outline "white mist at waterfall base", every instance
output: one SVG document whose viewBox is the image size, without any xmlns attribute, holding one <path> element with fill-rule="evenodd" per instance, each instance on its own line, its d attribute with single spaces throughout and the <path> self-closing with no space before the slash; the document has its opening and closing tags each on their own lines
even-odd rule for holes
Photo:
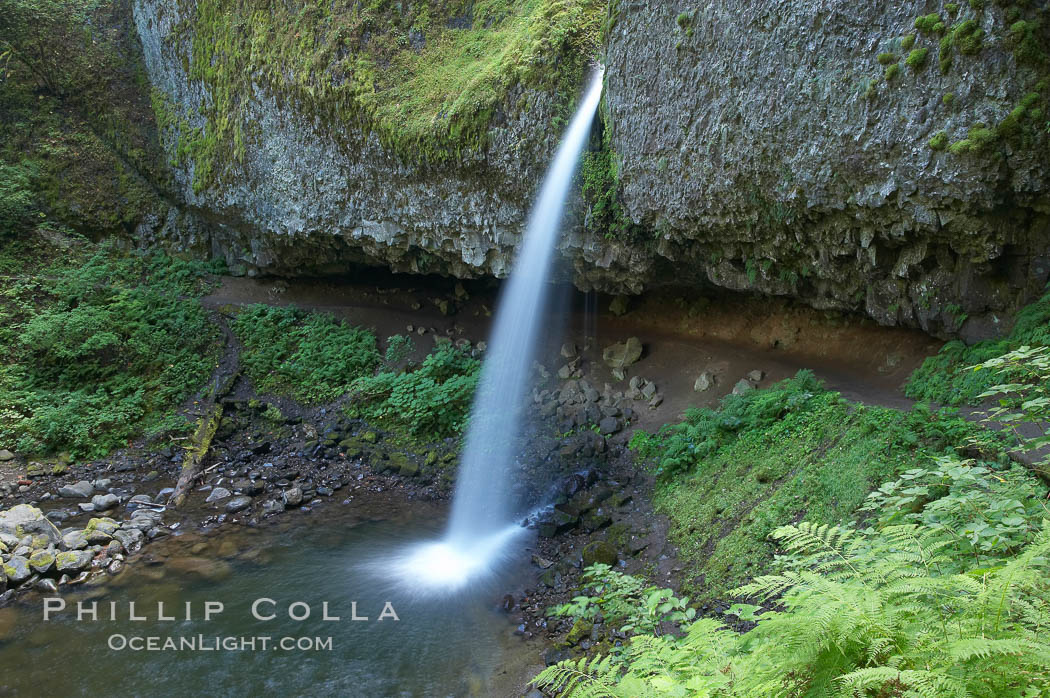
<svg viewBox="0 0 1050 698">
<path fill-rule="evenodd" d="M 491 573 L 509 544 L 523 529 L 516 523 L 510 493 L 515 471 L 515 459 L 527 386 L 544 313 L 549 274 L 568 195 L 601 98 L 603 70 L 596 71 L 549 167 L 533 209 L 510 276 L 503 289 L 473 405 L 458 474 L 449 527 L 443 540 L 421 544 L 400 555 L 393 563 L 395 576 L 411 589 L 448 593 Z"/>
</svg>

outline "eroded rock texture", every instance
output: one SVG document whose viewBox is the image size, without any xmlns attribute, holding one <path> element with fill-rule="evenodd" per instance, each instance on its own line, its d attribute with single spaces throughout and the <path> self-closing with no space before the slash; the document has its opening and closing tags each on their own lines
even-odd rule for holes
<svg viewBox="0 0 1050 698">
<path fill-rule="evenodd" d="M 862 311 L 884 324 L 916 326 L 939 335 L 980 336 L 991 332 L 1011 310 L 1040 292 L 1050 273 L 1050 162 L 1045 133 L 997 139 L 979 152 L 956 153 L 930 148 L 930 138 L 942 129 L 951 144 L 979 122 L 995 127 L 1033 90 L 1040 70 L 1019 64 L 1012 53 L 1004 7 L 992 4 L 978 16 L 967 5 L 947 26 L 972 17 L 986 34 L 981 51 L 966 56 L 956 50 L 946 75 L 938 68 L 938 35 L 917 35 L 914 48 L 928 47 L 930 56 L 919 70 L 908 66 L 901 38 L 914 33 L 914 18 L 931 10 L 928 2 L 862 3 L 834 0 L 694 3 L 621 1 L 606 41 L 607 89 L 603 124 L 619 168 L 618 196 L 632 232 L 617 239 L 586 225 L 588 203 L 577 195 L 560 247 L 580 288 L 635 293 L 659 284 L 708 285 L 799 298 L 818 308 Z M 245 158 L 210 185 L 195 191 L 192 159 L 177 160 L 178 129 L 164 134 L 185 202 L 184 214 L 143 225 L 138 234 L 222 255 L 249 273 L 293 274 L 339 272 L 360 263 L 461 276 L 506 275 L 525 223 L 529 202 L 556 144 L 557 96 L 537 90 L 514 90 L 493 123 L 488 146 L 451 165 L 420 165 L 392 156 L 372 133 L 331 124 L 257 85 L 243 97 L 251 120 Z M 212 97 L 185 73 L 191 41 L 175 28 L 191 3 L 135 0 L 135 16 L 151 80 L 187 123 L 204 130 L 200 110 Z M 898 73 L 887 80 L 879 53 L 893 54 Z"/>
</svg>

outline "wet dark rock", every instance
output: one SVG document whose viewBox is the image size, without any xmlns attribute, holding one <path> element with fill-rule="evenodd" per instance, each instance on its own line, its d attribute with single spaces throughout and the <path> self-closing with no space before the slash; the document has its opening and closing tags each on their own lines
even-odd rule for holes
<svg viewBox="0 0 1050 698">
<path fill-rule="evenodd" d="M 291 487 L 283 492 L 283 500 L 286 507 L 296 507 L 302 504 L 304 497 L 302 489 L 299 487 Z"/>
<path fill-rule="evenodd" d="M 550 538 L 570 530 L 576 526 L 579 520 L 577 517 L 557 509 L 553 509 L 541 515 L 538 525 L 538 532 L 541 537 Z"/>
<path fill-rule="evenodd" d="M 57 584 L 54 580 L 46 578 L 41 578 L 36 581 L 34 585 L 37 591 L 47 594 L 53 594 L 58 592 Z"/>
<path fill-rule="evenodd" d="M 610 435 L 617 433 L 622 429 L 622 424 L 617 418 L 609 416 L 610 417 L 604 417 L 599 423 L 599 428 L 603 434 Z"/>
<path fill-rule="evenodd" d="M 114 537 L 123 547 L 127 552 L 132 553 L 138 551 L 141 547 L 144 541 L 145 535 L 140 529 L 127 527 L 119 530 L 114 533 Z"/>
<path fill-rule="evenodd" d="M 584 568 L 593 564 L 605 564 L 611 566 L 616 566 L 618 559 L 618 555 L 616 550 L 612 545 L 605 541 L 593 541 L 585 546 L 582 551 L 582 559 Z"/>
<path fill-rule="evenodd" d="M 220 487 L 215 487 L 209 494 L 205 501 L 209 503 L 222 500 L 230 497 L 232 493 L 228 489 Z"/>
<path fill-rule="evenodd" d="M 550 648 L 544 652 L 543 659 L 546 666 L 551 666 L 567 660 L 571 658 L 570 652 L 562 649 Z"/>
<path fill-rule="evenodd" d="M 243 495 L 241 496 L 234 497 L 227 502 L 225 506 L 225 511 L 229 513 L 236 513 L 248 508 L 251 504 L 253 498 Z"/>
</svg>

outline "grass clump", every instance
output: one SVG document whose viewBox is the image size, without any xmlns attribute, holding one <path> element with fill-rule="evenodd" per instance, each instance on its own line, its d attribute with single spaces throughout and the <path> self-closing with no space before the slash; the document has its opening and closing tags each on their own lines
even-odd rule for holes
<svg viewBox="0 0 1050 698">
<path fill-rule="evenodd" d="M 0 268 L 7 277 L 0 299 L 0 343 L 7 358 L 0 370 L 0 443 L 31 456 L 67 452 L 74 458 L 98 458 L 141 434 L 186 428 L 186 421 L 174 414 L 179 404 L 208 380 L 217 358 L 219 333 L 196 298 L 207 272 L 217 270 L 198 264 L 176 261 L 159 254 L 147 257 L 119 254 L 111 245 L 96 246 L 66 237 L 69 247 L 59 250 L 42 248 L 23 239 L 7 243 L 0 251 Z"/>
<path fill-rule="evenodd" d="M 415 438 L 443 438 L 458 435 L 465 430 L 473 397 L 480 374 L 481 363 L 455 347 L 446 344 L 437 348 L 425 358 L 420 366 L 404 371 L 387 370 L 374 375 L 357 378 L 352 387 L 352 400 L 346 411 L 351 416 L 365 419 Z"/>
<path fill-rule="evenodd" d="M 689 409 L 683 422 L 664 426 L 657 434 L 637 433 L 631 447 L 642 457 L 653 461 L 659 480 L 655 499 L 658 509 L 670 517 L 672 538 L 698 575 L 697 592 L 714 597 L 767 569 L 775 548 L 767 537 L 779 525 L 804 513 L 810 521 L 834 524 L 853 517 L 872 489 L 903 472 L 919 455 L 949 452 L 977 429 L 954 416 L 920 407 L 908 412 L 849 404 L 836 393 L 825 390 L 809 372 L 803 372 L 766 390 L 726 398 L 718 409 Z"/>
<path fill-rule="evenodd" d="M 928 141 L 928 145 L 932 150 L 941 151 L 947 147 L 948 143 L 948 135 L 944 130 L 940 130 L 933 135 Z"/>
<path fill-rule="evenodd" d="M 917 17 L 914 22 L 914 27 L 921 34 L 927 35 L 934 34 L 938 34 L 943 32 L 945 28 L 944 24 L 937 13 L 933 13 L 926 15 Z"/>
<path fill-rule="evenodd" d="M 886 67 L 885 71 L 884 76 L 887 82 L 893 81 L 899 74 L 900 66 L 898 63 L 892 63 Z"/>
<path fill-rule="evenodd" d="M 998 141 L 999 137 L 998 133 L 994 130 L 986 126 L 981 122 L 970 127 L 967 133 L 967 137 L 954 143 L 949 147 L 949 151 L 953 154 L 978 153 L 985 151 Z"/>
<path fill-rule="evenodd" d="M 926 64 L 928 57 L 928 48 L 919 48 L 911 51 L 905 61 L 907 66 L 916 72 L 922 69 Z"/>
<path fill-rule="evenodd" d="M 893 53 L 883 52 L 878 55 L 877 59 L 880 64 L 884 65 L 888 65 L 897 62 L 897 55 Z"/>
<path fill-rule="evenodd" d="M 972 19 L 968 19 L 954 26 L 951 33 L 952 43 L 963 55 L 975 55 L 981 51 L 983 44 L 984 32 L 976 21 Z"/>
<path fill-rule="evenodd" d="M 970 368 L 1023 346 L 1039 347 L 1050 346 L 1050 292 L 1018 313 L 1012 332 L 1003 338 L 983 341 L 968 347 L 960 341 L 949 342 L 935 355 L 928 358 L 912 375 L 905 386 L 905 394 L 913 399 L 926 400 L 948 405 L 979 404 L 981 394 L 1004 379 L 990 371 L 975 371 Z"/>
<path fill-rule="evenodd" d="M 901 42 L 901 49 L 907 51 L 912 49 L 915 43 L 916 39 L 916 35 L 913 33 L 902 37 Z"/>
<path fill-rule="evenodd" d="M 258 392 L 288 395 L 309 405 L 335 400 L 347 392 L 355 379 L 371 375 L 381 359 L 374 334 L 322 313 L 310 313 L 290 307 L 272 307 L 264 305 L 253 305 L 241 309 L 233 324 L 233 330 L 244 346 L 240 363 L 253 382 Z"/>
</svg>

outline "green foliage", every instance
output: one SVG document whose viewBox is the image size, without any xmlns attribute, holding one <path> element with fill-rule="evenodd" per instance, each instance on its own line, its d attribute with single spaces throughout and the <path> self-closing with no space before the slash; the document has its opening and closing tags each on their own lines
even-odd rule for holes
<svg viewBox="0 0 1050 698">
<path fill-rule="evenodd" d="M 907 51 L 913 48 L 916 40 L 916 35 L 913 33 L 902 37 L 901 42 L 901 46 L 902 50 Z"/>
<path fill-rule="evenodd" d="M 954 154 L 973 153 L 981 153 L 987 150 L 998 141 L 998 136 L 996 132 L 982 123 L 977 123 L 969 128 L 966 138 L 956 142 L 949 146 L 949 151 Z"/>
<path fill-rule="evenodd" d="M 1036 697 L 1050 690 L 1050 648 L 1045 635 L 1050 622 L 1050 533 L 1043 522 L 1042 529 L 1020 553 L 993 567 L 980 567 L 957 547 L 957 539 L 943 529 L 913 523 L 865 530 L 807 523 L 779 527 L 772 535 L 786 555 L 781 573 L 759 577 L 733 593 L 777 603 L 779 610 L 758 614 L 756 627 L 741 635 L 728 630 L 715 619 L 703 618 L 690 625 L 683 636 L 638 634 L 623 648 L 609 655 L 562 662 L 542 671 L 533 683 L 553 696 L 629 696 L 633 698 L 670 695 L 755 697 L 826 696 L 856 697 L 911 696 Z"/>
<path fill-rule="evenodd" d="M 887 82 L 893 81 L 898 75 L 900 70 L 900 65 L 897 63 L 892 63 L 886 67 L 885 71 L 884 76 Z"/>
<path fill-rule="evenodd" d="M 0 302 L 0 343 L 8 359 L 0 371 L 0 440 L 30 455 L 66 451 L 79 458 L 99 457 L 144 432 L 156 433 L 181 422 L 171 412 L 208 379 L 215 361 L 218 334 L 197 299 L 180 297 L 194 290 L 208 270 L 204 266 L 176 262 L 157 254 L 152 257 L 122 256 L 107 246 L 63 251 L 64 261 L 35 273 L 23 271 L 21 277 L 5 286 Z"/>
<path fill-rule="evenodd" d="M 414 345 L 410 336 L 406 335 L 394 335 L 387 338 L 387 346 L 384 357 L 385 364 L 389 367 L 393 367 L 401 364 L 407 360 L 414 350 Z"/>
<path fill-rule="evenodd" d="M 447 343 L 435 349 L 417 368 L 403 372 L 385 371 L 376 375 L 358 378 L 352 385 L 352 399 L 346 410 L 350 416 L 363 418 L 402 432 L 414 437 L 428 438 L 453 436 L 464 431 L 480 373 L 480 362 Z"/>
<path fill-rule="evenodd" d="M 964 55 L 975 55 L 981 51 L 984 34 L 984 32 L 976 21 L 972 19 L 968 19 L 954 26 L 951 33 L 953 45 Z"/>
<path fill-rule="evenodd" d="M 618 156 L 612 148 L 611 135 L 608 129 L 603 129 L 600 148 L 585 152 L 581 160 L 580 169 L 581 189 L 586 201 L 590 204 L 590 210 L 585 222 L 587 228 L 609 239 L 617 239 L 629 242 L 637 239 L 641 231 L 627 218 L 621 203 L 619 193 L 619 175 Z M 662 164 L 666 170 L 666 158 Z"/>
<path fill-rule="evenodd" d="M 982 398 L 996 398 L 997 404 L 987 413 L 987 419 L 1009 428 L 1024 448 L 1034 453 L 1050 444 L 1050 347 L 1044 346 L 1036 347 L 1022 346 L 1017 349 L 972 367 L 972 371 L 990 373 L 997 382 L 977 397 Z M 1045 477 L 1050 478 L 1050 452 L 1033 465 Z"/>
<path fill-rule="evenodd" d="M 695 618 L 697 610 L 688 607 L 689 597 L 675 598 L 670 590 L 647 585 L 639 578 L 621 574 L 604 564 L 596 564 L 587 568 L 582 577 L 585 589 L 591 593 L 576 596 L 570 602 L 550 609 L 549 616 L 564 616 L 592 620 L 600 615 L 607 623 L 625 633 L 646 633 L 657 634 L 661 625 L 667 623 L 675 627 Z"/>
<path fill-rule="evenodd" d="M 319 403 L 333 400 L 348 392 L 355 379 L 371 375 L 381 359 L 374 334 L 322 313 L 310 313 L 293 308 L 253 305 L 242 309 L 233 323 L 233 329 L 244 346 L 241 358 L 242 365 L 260 393 L 286 394 L 307 403 Z"/>
<path fill-rule="evenodd" d="M 879 54 L 877 58 L 878 62 L 883 65 L 889 65 L 897 62 L 897 54 L 884 52 Z"/>
<path fill-rule="evenodd" d="M 979 342 L 969 347 L 958 341 L 948 342 L 937 355 L 928 358 L 912 375 L 905 386 L 906 395 L 914 399 L 927 400 L 949 405 L 980 404 L 982 394 L 998 383 L 1004 382 L 1003 377 L 991 370 L 970 371 L 969 367 L 1000 357 L 1023 346 L 1036 347 L 1050 346 L 1050 293 L 1018 313 L 1012 331 L 1004 338 Z M 1009 381 L 1009 373 L 1004 377 Z"/>
<path fill-rule="evenodd" d="M 695 593 L 707 597 L 715 596 L 764 568 L 774 555 L 766 536 L 780 523 L 805 513 L 814 522 L 835 523 L 853 516 L 876 486 L 910 468 L 918 456 L 955 452 L 953 446 L 977 438 L 979 429 L 947 411 L 933 412 L 921 405 L 908 412 L 846 403 L 838 394 L 824 390 L 809 372 L 802 372 L 795 378 L 739 396 L 727 396 L 719 409 L 688 409 L 683 422 L 662 427 L 655 435 L 637 431 L 630 445 L 640 457 L 652 462 L 660 480 L 654 497 L 657 508 L 671 519 L 671 537 L 701 579 Z"/>
<path fill-rule="evenodd" d="M 384 145 L 408 159 L 436 162 L 458 158 L 466 152 L 483 150 L 488 142 L 488 127 L 517 85 L 560 93 L 567 112 L 597 47 L 607 3 L 597 0 L 479 0 L 449 0 L 437 3 L 262 1 L 181 1 L 182 27 L 193 44 L 187 54 L 190 78 L 204 82 L 212 97 L 203 114 L 207 122 L 202 132 L 189 135 L 195 167 L 202 173 L 194 183 L 198 188 L 210 185 L 225 167 L 243 158 L 250 129 L 245 109 L 256 83 L 278 99 L 291 101 L 329 123 L 356 125 L 375 132 Z"/>
<path fill-rule="evenodd" d="M 32 190 L 32 182 L 37 174 L 37 168 L 31 163 L 24 162 L 18 165 L 10 165 L 0 162 L 0 239 L 20 232 L 29 224 L 35 211 L 35 196 Z"/>
</svg>

